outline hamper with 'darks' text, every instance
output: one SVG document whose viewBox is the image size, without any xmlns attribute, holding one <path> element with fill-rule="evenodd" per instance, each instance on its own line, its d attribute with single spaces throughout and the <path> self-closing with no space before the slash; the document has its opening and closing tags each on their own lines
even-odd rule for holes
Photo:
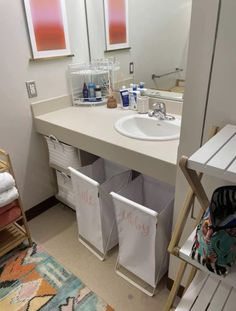
<svg viewBox="0 0 236 311">
<path fill-rule="evenodd" d="M 114 202 L 117 225 L 118 229 L 119 247 L 119 251 L 116 269 L 118 274 L 150 296 L 154 294 L 157 283 L 167 271 L 168 265 L 168 259 L 167 248 L 171 234 L 173 205 L 174 199 L 174 187 L 144 175 L 140 175 L 119 192 L 111 192 Z M 135 276 L 131 276 L 130 272 Z"/>
<path fill-rule="evenodd" d="M 107 252 L 109 250 L 118 244 L 118 240 L 116 222 L 113 203 L 110 193 L 112 191 L 118 191 L 123 187 L 127 185 L 131 178 L 131 171 L 110 161 L 100 158 L 93 163 L 93 164 L 79 168 L 79 171 L 69 167 L 71 176 L 75 201 L 79 236 L 79 241 L 83 244 L 99 258 L 99 259 L 104 260 Z"/>
</svg>

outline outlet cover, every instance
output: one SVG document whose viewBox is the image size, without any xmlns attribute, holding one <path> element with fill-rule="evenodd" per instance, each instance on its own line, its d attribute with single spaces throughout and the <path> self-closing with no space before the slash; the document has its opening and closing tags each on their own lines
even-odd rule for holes
<svg viewBox="0 0 236 311">
<path fill-rule="evenodd" d="M 35 81 L 27 81 L 25 82 L 28 94 L 29 99 L 30 98 L 37 97 L 37 92 L 36 85 Z"/>
</svg>

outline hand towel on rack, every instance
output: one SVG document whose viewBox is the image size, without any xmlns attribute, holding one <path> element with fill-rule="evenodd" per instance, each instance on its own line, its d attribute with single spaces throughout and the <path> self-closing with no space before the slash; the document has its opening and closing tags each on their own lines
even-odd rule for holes
<svg viewBox="0 0 236 311">
<path fill-rule="evenodd" d="M 1 213 L 0 222 L 0 228 L 5 226 L 9 224 L 18 219 L 21 215 L 21 209 L 17 206 L 14 207 L 2 214 Z"/>
<path fill-rule="evenodd" d="M 0 208 L 5 206 L 9 204 L 15 200 L 19 197 L 18 190 L 17 191 L 16 187 L 15 187 L 11 188 L 11 189 L 4 192 L 0 194 Z"/>
<path fill-rule="evenodd" d="M 10 174 L 7 172 L 2 172 L 4 173 L 0 173 L 0 194 L 6 191 L 11 189 L 11 188 L 15 186 L 15 181 L 11 174 Z"/>
<path fill-rule="evenodd" d="M 19 205 L 16 199 L 15 201 L 14 201 L 11 203 L 4 206 L 0 208 L 0 217 L 1 219 L 1 215 L 11 209 L 17 207 L 19 207 Z"/>
</svg>

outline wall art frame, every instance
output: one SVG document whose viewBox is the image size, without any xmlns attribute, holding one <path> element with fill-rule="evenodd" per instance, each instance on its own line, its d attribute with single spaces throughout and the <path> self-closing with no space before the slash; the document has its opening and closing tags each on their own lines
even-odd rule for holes
<svg viewBox="0 0 236 311">
<path fill-rule="evenodd" d="M 128 11 L 128 0 L 104 0 L 104 12 L 105 34 L 105 41 L 106 41 L 105 45 L 106 51 L 109 51 L 121 49 L 130 49 L 129 42 L 129 34 Z"/>
<path fill-rule="evenodd" d="M 66 11 L 65 0 L 52 0 L 48 1 L 36 0 L 23 0 L 24 4 L 25 12 L 29 35 L 33 60 L 68 56 L 72 56 L 70 46 Z"/>
</svg>

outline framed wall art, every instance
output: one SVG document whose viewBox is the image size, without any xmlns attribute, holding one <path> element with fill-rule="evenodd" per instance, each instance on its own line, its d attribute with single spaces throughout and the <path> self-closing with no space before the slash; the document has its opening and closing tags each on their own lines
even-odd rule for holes
<svg viewBox="0 0 236 311">
<path fill-rule="evenodd" d="M 129 38 L 128 15 L 128 0 L 104 0 L 104 7 L 105 27 L 106 47 L 106 51 L 119 49 L 129 48 Z"/>
<path fill-rule="evenodd" d="M 24 0 L 25 11 L 31 46 L 33 59 L 48 58 L 52 57 L 65 56 L 71 55 L 66 14 L 65 0 Z"/>
</svg>

